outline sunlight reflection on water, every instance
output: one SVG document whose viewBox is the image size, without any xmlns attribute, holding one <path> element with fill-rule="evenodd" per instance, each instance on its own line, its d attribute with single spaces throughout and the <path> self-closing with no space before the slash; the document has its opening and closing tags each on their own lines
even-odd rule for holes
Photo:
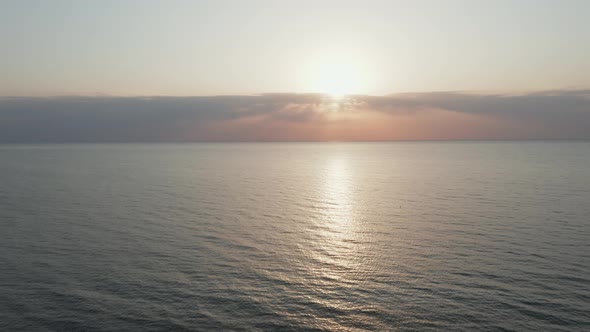
<svg viewBox="0 0 590 332">
<path fill-rule="evenodd" d="M 244 144 L 48 146 L 0 148 L 0 262 L 4 268 L 0 276 L 0 308 L 5 308 L 0 330 L 185 330 L 442 331 L 473 331 L 485 326 L 492 330 L 571 331 L 588 325 L 588 229 L 590 174 L 590 144 L 581 143 L 406 143 Z"/>
<path fill-rule="evenodd" d="M 346 156 L 337 155 L 329 157 L 323 170 L 323 182 L 319 189 L 321 207 L 320 212 L 314 219 L 315 226 L 313 230 L 315 240 L 311 243 L 316 246 L 313 257 L 315 261 L 320 263 L 315 272 L 324 279 L 335 281 L 352 282 L 350 276 L 361 268 L 362 260 L 359 259 L 359 255 L 362 250 L 362 242 L 359 236 L 357 208 L 353 195 L 354 181 L 354 174 Z"/>
</svg>

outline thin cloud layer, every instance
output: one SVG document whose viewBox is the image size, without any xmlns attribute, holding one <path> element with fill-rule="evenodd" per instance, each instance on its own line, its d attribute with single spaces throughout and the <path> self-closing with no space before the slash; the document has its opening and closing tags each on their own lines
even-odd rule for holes
<svg viewBox="0 0 590 332">
<path fill-rule="evenodd" d="M 590 90 L 557 90 L 518 94 L 482 94 L 451 92 L 408 93 L 383 96 L 353 96 L 340 100 L 334 100 L 319 94 L 267 94 L 252 96 L 154 97 L 0 97 L 0 142 L 7 143 L 91 142 L 152 142 L 336 140 L 455 139 L 590 139 Z"/>
</svg>

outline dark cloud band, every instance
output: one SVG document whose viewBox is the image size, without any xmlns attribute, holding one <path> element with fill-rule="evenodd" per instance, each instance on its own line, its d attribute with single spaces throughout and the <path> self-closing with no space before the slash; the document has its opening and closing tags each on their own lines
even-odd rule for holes
<svg viewBox="0 0 590 332">
<path fill-rule="evenodd" d="M 511 130 L 525 129 L 532 124 L 544 130 L 532 131 L 527 138 L 568 139 L 590 139 L 590 90 L 558 90 L 518 94 L 482 94 L 451 92 L 410 93 L 382 96 L 353 96 L 337 102 L 319 94 L 267 94 L 252 96 L 159 97 L 0 97 L 0 142 L 142 142 L 206 140 L 256 140 L 257 136 L 239 135 L 231 131 L 254 132 L 245 127 L 256 125 L 256 130 L 268 130 L 267 139 L 272 140 L 275 127 L 279 126 L 283 129 L 298 128 L 303 124 L 323 124 L 335 120 L 325 115 L 335 110 L 370 117 L 378 113 L 389 115 L 393 124 L 395 116 L 412 117 L 425 110 L 441 110 L 501 120 L 511 124 Z M 354 126 L 354 122 L 340 123 L 341 130 Z M 506 131 L 498 131 L 496 139 L 506 139 Z M 277 133 L 276 140 L 283 140 Z M 420 121 L 429 121 L 424 116 Z M 190 131 L 196 134 L 185 135 Z"/>
</svg>

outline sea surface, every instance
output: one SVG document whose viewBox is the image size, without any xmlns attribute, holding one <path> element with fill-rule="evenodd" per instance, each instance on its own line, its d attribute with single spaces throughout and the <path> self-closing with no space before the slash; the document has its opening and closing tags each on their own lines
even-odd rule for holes
<svg viewBox="0 0 590 332">
<path fill-rule="evenodd" d="M 4 145 L 0 146 L 0 331 L 7 331 L 392 331 L 590 331 L 590 142 L 402 142 L 398 143 L 335 143 Z"/>
</svg>

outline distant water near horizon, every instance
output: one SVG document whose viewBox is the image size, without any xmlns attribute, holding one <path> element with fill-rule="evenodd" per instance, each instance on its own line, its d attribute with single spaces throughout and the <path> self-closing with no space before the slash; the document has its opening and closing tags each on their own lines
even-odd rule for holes
<svg viewBox="0 0 590 332">
<path fill-rule="evenodd" d="M 0 331 L 368 331 L 590 331 L 590 142 L 389 142 L 385 143 L 317 143 L 0 145 Z"/>
</svg>

